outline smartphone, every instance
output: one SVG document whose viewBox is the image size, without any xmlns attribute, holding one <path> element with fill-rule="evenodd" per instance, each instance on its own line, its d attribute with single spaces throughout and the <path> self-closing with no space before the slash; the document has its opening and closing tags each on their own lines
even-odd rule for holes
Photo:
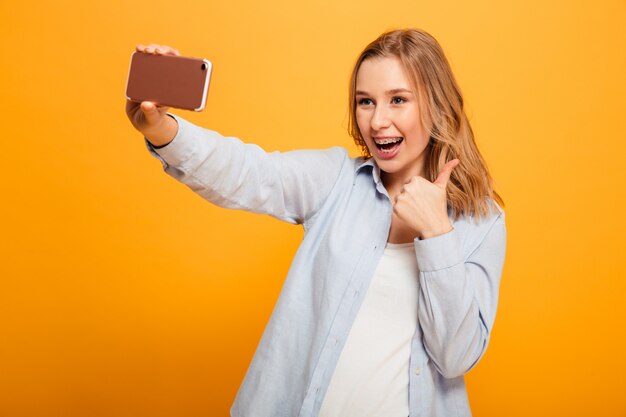
<svg viewBox="0 0 626 417">
<path fill-rule="evenodd" d="M 206 59 L 167 55 L 156 55 L 136 51 L 132 55 L 126 90 L 127 99 L 135 102 L 150 101 L 165 106 L 196 111 L 202 111 L 205 107 L 207 94 L 212 67 L 212 63 Z"/>
</svg>

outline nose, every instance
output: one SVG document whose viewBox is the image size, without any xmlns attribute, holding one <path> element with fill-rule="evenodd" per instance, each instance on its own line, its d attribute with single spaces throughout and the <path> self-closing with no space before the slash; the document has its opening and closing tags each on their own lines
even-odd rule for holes
<svg viewBox="0 0 626 417">
<path fill-rule="evenodd" d="M 390 116 L 385 106 L 377 106 L 374 111 L 371 121 L 371 125 L 372 129 L 376 131 L 389 127 L 391 123 Z"/>
</svg>

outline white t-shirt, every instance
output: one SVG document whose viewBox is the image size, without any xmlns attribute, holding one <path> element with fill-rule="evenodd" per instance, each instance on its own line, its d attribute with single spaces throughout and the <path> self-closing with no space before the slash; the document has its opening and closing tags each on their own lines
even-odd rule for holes
<svg viewBox="0 0 626 417">
<path fill-rule="evenodd" d="M 417 310 L 419 283 L 417 262 L 413 243 L 399 244 L 388 244 L 376 270 L 342 352 L 322 404 L 319 417 L 407 417 L 409 413 L 409 401 L 408 396 L 410 344 L 417 327 Z"/>
</svg>

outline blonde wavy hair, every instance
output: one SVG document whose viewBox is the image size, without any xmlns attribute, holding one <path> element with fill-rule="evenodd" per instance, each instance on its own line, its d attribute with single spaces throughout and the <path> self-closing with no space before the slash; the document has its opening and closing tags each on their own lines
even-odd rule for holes
<svg viewBox="0 0 626 417">
<path fill-rule="evenodd" d="M 430 140 L 428 145 L 425 170 L 428 179 L 433 182 L 447 161 L 457 158 L 461 161 L 452 172 L 447 190 L 448 205 L 452 210 L 455 220 L 464 214 L 478 218 L 485 217 L 495 210 L 492 200 L 504 207 L 503 199 L 494 190 L 493 181 L 485 162 L 476 145 L 473 132 L 464 110 L 463 98 L 450 66 L 441 47 L 434 37 L 422 30 L 416 29 L 402 29 L 385 32 L 366 47 L 358 57 L 350 78 L 349 95 L 349 120 L 348 131 L 367 159 L 371 156 L 356 122 L 356 109 L 357 105 L 355 95 L 357 73 L 363 61 L 372 58 L 395 57 L 399 59 L 407 75 L 418 98 L 422 123 L 430 133 Z"/>
</svg>

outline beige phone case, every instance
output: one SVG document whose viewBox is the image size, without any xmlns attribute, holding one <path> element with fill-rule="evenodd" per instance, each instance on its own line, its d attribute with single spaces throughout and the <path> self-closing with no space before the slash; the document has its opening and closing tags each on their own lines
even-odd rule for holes
<svg viewBox="0 0 626 417">
<path fill-rule="evenodd" d="M 131 61 L 126 91 L 126 98 L 134 102 L 151 101 L 160 105 L 190 110 L 199 111 L 204 110 L 212 66 L 211 61 L 204 59 L 165 55 L 156 55 L 139 52 L 134 52 L 131 57 Z"/>
</svg>

